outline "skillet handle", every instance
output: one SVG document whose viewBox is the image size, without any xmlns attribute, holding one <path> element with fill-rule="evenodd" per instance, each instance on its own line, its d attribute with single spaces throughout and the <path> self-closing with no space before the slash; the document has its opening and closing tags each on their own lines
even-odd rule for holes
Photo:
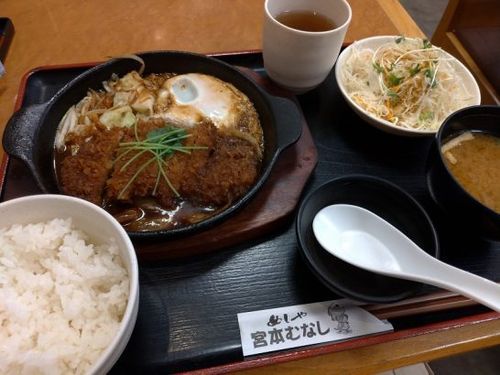
<svg viewBox="0 0 500 375">
<path fill-rule="evenodd" d="M 296 103 L 289 99 L 275 96 L 271 96 L 270 99 L 271 105 L 276 117 L 277 127 L 277 140 L 279 149 L 282 150 L 296 142 L 302 134 L 302 115 Z"/>
<path fill-rule="evenodd" d="M 36 169 L 34 161 L 37 157 L 34 153 L 34 146 L 36 143 L 35 139 L 39 129 L 41 118 L 49 102 L 41 104 L 33 105 L 22 108 L 13 114 L 6 125 L 2 141 L 4 150 L 11 156 L 15 157 L 23 161 L 32 171 Z"/>
</svg>

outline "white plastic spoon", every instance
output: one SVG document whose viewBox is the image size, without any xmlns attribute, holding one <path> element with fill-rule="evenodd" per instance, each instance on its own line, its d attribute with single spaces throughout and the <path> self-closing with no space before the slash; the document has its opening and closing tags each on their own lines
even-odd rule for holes
<svg viewBox="0 0 500 375">
<path fill-rule="evenodd" d="M 317 213 L 313 221 L 313 231 L 318 241 L 323 248 L 335 256 L 355 266 L 377 273 L 404 279 L 422 282 L 459 293 L 500 312 L 500 285 L 486 279 L 446 264 L 434 258 L 417 246 L 414 242 L 392 225 L 372 212 L 360 207 L 346 204 L 336 204 L 324 208 Z"/>
</svg>

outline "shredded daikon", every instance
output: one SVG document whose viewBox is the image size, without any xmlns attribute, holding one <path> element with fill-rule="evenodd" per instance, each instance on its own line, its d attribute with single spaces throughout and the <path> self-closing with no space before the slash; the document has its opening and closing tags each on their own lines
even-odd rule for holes
<svg viewBox="0 0 500 375">
<path fill-rule="evenodd" d="M 460 75 L 456 72 L 452 62 L 452 57 L 426 40 L 397 37 L 393 42 L 385 43 L 375 50 L 353 46 L 351 54 L 347 58 L 341 73 L 342 80 L 347 92 L 354 102 L 370 113 L 395 125 L 413 130 L 436 131 L 448 115 L 459 109 L 473 104 L 474 97 L 468 92 Z"/>
</svg>

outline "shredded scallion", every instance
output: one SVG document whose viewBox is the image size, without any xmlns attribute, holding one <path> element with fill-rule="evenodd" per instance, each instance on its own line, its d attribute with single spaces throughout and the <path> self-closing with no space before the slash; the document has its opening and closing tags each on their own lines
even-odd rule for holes
<svg viewBox="0 0 500 375">
<path fill-rule="evenodd" d="M 136 153 L 121 166 L 120 171 L 122 172 L 131 166 L 133 162 L 137 160 L 146 153 L 150 157 L 139 166 L 133 175 L 117 196 L 121 198 L 126 191 L 146 168 L 153 163 L 156 163 L 158 171 L 152 195 L 156 195 L 158 187 L 162 178 L 178 198 L 179 194 L 168 178 L 166 171 L 166 159 L 172 156 L 176 152 L 190 153 L 193 149 L 206 149 L 206 146 L 187 146 L 183 145 L 184 140 L 190 136 L 185 129 L 167 125 L 167 126 L 150 131 L 144 140 L 140 140 L 137 131 L 136 124 L 134 129 L 136 141 L 122 142 L 119 145 L 119 153 L 115 162 L 134 152 Z"/>
</svg>

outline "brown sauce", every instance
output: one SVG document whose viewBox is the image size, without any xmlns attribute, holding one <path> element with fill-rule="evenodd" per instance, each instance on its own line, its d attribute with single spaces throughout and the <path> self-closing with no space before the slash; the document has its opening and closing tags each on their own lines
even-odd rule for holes
<svg viewBox="0 0 500 375">
<path fill-rule="evenodd" d="M 291 28 L 303 31 L 312 32 L 323 32 L 335 29 L 336 25 L 331 19 L 315 11 L 303 10 L 296 11 L 286 11 L 279 14 L 275 17 L 277 21 Z"/>
<path fill-rule="evenodd" d="M 442 148 L 444 158 L 446 165 L 456 179 L 466 191 L 483 204 L 498 213 L 500 213 L 500 138 L 489 134 L 476 132 L 466 132 L 445 143 Z"/>
<path fill-rule="evenodd" d="M 103 207 L 113 215 L 127 231 L 141 232 L 176 229 L 200 222 L 214 215 L 224 209 L 207 206 L 197 206 L 186 200 L 180 200 L 174 209 L 164 209 L 154 198 L 143 198 L 141 199 L 134 199 L 132 203 L 108 202 Z"/>
</svg>

